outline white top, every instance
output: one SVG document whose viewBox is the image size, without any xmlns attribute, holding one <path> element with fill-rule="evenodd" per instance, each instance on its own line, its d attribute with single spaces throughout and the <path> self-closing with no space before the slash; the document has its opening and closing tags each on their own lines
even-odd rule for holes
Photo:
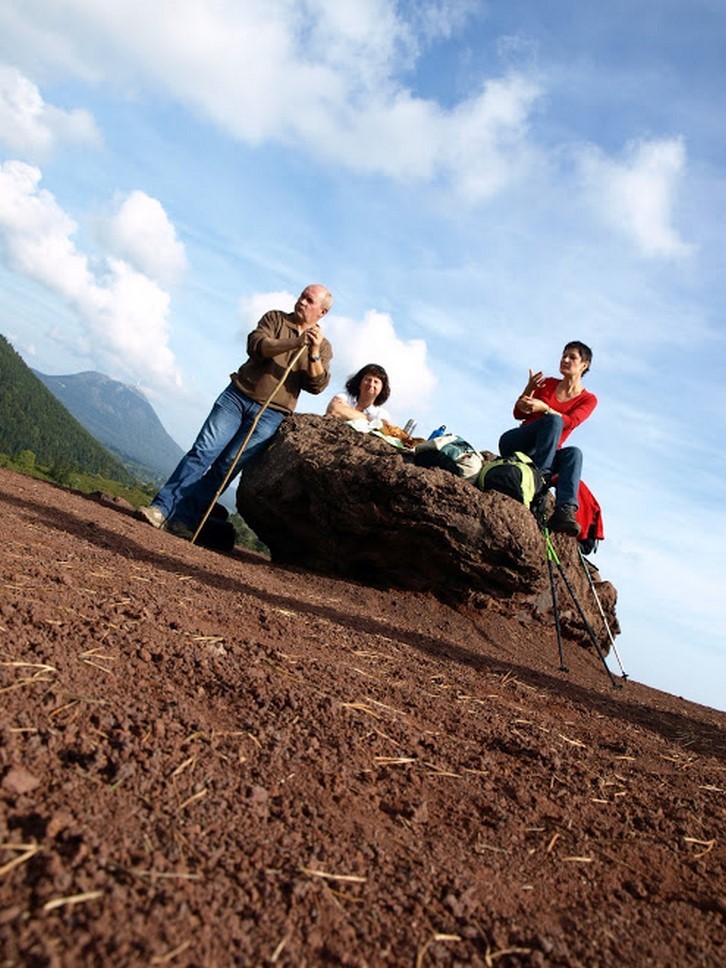
<svg viewBox="0 0 726 968">
<path fill-rule="evenodd" d="M 371 419 L 377 418 L 392 424 L 393 422 L 388 412 L 384 407 L 372 405 L 360 412 Z M 346 392 L 335 395 L 334 399 L 339 400 L 351 407 L 356 408 L 356 399 Z"/>
</svg>

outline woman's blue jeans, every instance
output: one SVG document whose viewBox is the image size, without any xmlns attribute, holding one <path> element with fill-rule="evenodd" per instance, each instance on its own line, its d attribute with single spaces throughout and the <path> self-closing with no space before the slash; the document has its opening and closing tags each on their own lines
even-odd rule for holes
<svg viewBox="0 0 726 968">
<path fill-rule="evenodd" d="M 178 521 L 193 530 L 209 506 L 227 474 L 242 443 L 262 406 L 244 394 L 231 383 L 217 399 L 189 452 L 183 457 L 171 476 L 151 503 L 160 510 L 168 520 Z M 239 474 L 243 466 L 265 447 L 280 425 L 285 414 L 268 408 L 262 414 L 229 482 Z"/>
<path fill-rule="evenodd" d="M 548 480 L 556 475 L 557 479 L 555 487 L 557 503 L 578 506 L 578 491 L 582 466 L 582 454 L 578 447 L 565 447 L 557 449 L 563 427 L 563 418 L 558 414 L 545 414 L 538 419 L 505 432 L 501 437 L 499 443 L 499 453 L 503 456 L 510 456 L 517 451 L 525 452 Z"/>
</svg>

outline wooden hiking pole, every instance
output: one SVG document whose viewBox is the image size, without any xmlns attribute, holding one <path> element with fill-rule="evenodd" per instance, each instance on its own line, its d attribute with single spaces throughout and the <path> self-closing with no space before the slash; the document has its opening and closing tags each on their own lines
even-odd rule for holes
<svg viewBox="0 0 726 968">
<path fill-rule="evenodd" d="M 306 341 L 294 355 L 282 376 L 254 418 L 250 428 L 238 450 L 232 463 L 222 483 L 218 489 L 191 539 L 191 544 L 195 543 L 213 508 L 219 498 L 226 488 L 241 457 L 256 428 L 260 418 L 284 383 L 292 369 L 300 358 L 303 352 L 307 347 Z"/>
</svg>

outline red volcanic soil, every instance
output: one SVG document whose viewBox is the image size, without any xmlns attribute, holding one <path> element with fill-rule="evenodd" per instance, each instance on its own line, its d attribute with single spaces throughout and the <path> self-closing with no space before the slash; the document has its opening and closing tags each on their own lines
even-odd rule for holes
<svg viewBox="0 0 726 968">
<path fill-rule="evenodd" d="M 249 551 L 218 554 L 153 529 L 110 501 L 94 500 L 1 470 L 0 632 L 0 966 L 301 966 L 724 965 L 724 714 L 631 682 L 614 690 L 593 650 L 565 642 L 569 673 L 560 672 L 554 630 L 510 614 L 504 601 L 480 611 L 455 610 L 428 596 L 369 588 L 274 565 Z"/>
</svg>

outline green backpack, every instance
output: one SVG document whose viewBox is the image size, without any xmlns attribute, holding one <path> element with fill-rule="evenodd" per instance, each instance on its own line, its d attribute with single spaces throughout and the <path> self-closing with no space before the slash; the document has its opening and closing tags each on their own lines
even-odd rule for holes
<svg viewBox="0 0 726 968">
<path fill-rule="evenodd" d="M 546 493 L 542 474 L 528 455 L 522 452 L 516 452 L 508 457 L 499 457 L 484 464 L 475 483 L 482 490 L 496 490 L 513 498 L 534 511 L 533 504 L 537 498 Z"/>
<path fill-rule="evenodd" d="M 447 470 L 471 483 L 476 483 L 483 464 L 482 456 L 471 444 L 454 434 L 445 434 L 418 443 L 414 448 L 414 462 L 417 466 L 426 467 L 438 467 Z"/>
</svg>

